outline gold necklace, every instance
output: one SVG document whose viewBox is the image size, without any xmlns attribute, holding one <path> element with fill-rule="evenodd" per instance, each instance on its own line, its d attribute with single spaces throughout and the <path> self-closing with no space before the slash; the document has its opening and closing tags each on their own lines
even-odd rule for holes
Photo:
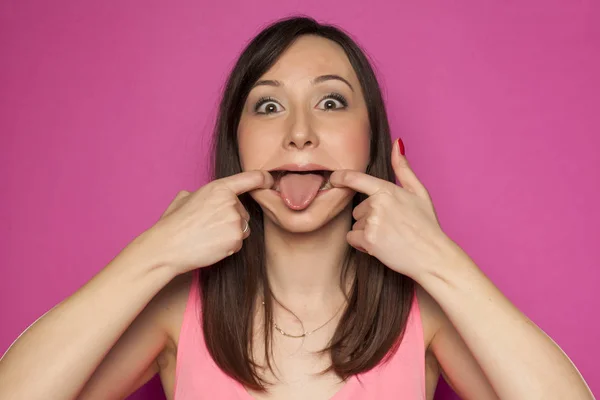
<svg viewBox="0 0 600 400">
<path fill-rule="evenodd" d="M 299 335 L 294 335 L 287 333 L 282 329 L 278 326 L 274 320 L 272 320 L 274 328 L 282 335 L 287 337 L 294 338 L 302 338 L 306 337 L 327 325 L 327 324 L 333 320 L 343 307 L 344 303 L 342 303 L 342 304 L 331 318 L 324 323 L 318 327 L 308 332 L 305 331 L 303 334 Z M 265 301 L 262 301 L 263 306 L 265 305 Z"/>
</svg>

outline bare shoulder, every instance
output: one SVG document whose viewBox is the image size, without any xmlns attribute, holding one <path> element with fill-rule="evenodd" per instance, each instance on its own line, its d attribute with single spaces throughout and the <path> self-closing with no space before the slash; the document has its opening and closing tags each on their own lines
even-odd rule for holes
<svg viewBox="0 0 600 400">
<path fill-rule="evenodd" d="M 421 314 L 424 336 L 425 347 L 428 348 L 431 343 L 434 336 L 443 325 L 446 317 L 443 311 L 439 305 L 419 284 L 415 283 L 417 297 Z"/>
</svg>

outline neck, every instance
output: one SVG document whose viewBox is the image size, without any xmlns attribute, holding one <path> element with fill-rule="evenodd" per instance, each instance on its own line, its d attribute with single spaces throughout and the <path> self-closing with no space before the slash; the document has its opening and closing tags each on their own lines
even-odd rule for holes
<svg viewBox="0 0 600 400">
<path fill-rule="evenodd" d="M 321 228 L 315 231 L 307 233 L 294 233 L 284 230 L 265 218 L 265 242 L 267 274 L 271 288 L 275 297 L 284 305 L 299 312 L 313 310 L 318 308 L 339 305 L 343 294 L 340 284 L 340 279 L 345 257 L 349 246 L 346 240 L 346 233 L 350 230 L 351 220 L 351 208 L 349 207 Z"/>
</svg>

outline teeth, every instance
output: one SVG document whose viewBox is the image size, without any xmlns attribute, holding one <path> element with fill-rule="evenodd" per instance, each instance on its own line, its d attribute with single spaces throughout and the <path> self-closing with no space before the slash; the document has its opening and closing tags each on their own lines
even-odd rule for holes
<svg viewBox="0 0 600 400">
<path fill-rule="evenodd" d="M 319 191 L 328 190 L 326 189 L 331 189 L 333 187 L 330 182 L 328 176 L 324 181 L 324 182 Z"/>
<path fill-rule="evenodd" d="M 330 178 L 332 171 L 325 171 L 324 176 L 324 182 L 320 189 L 318 190 L 322 191 L 323 190 L 327 190 L 333 188 L 332 184 L 330 182 Z"/>
</svg>

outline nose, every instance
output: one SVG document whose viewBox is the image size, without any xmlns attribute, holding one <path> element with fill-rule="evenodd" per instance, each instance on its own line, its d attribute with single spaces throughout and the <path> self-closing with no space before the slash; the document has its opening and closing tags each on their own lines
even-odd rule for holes
<svg viewBox="0 0 600 400">
<path fill-rule="evenodd" d="M 288 130 L 288 132 L 284 140 L 284 147 L 287 149 L 298 149 L 300 150 L 308 147 L 310 148 L 318 146 L 319 139 L 314 129 L 310 116 L 303 113 L 297 113 L 294 117 Z"/>
</svg>

